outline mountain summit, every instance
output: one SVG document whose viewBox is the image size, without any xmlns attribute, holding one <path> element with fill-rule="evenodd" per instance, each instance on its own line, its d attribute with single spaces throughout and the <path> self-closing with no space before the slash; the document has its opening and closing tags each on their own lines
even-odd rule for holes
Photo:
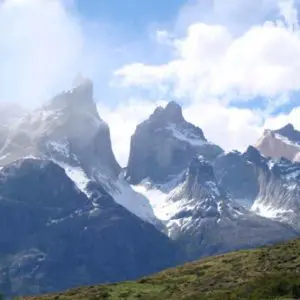
<svg viewBox="0 0 300 300">
<path fill-rule="evenodd" d="M 289 123 L 289 124 L 280 129 L 275 131 L 275 133 L 276 133 L 287 138 L 291 141 L 300 144 L 300 131 L 297 131 L 293 125 Z"/>
<path fill-rule="evenodd" d="M 193 157 L 202 156 L 210 161 L 224 151 L 221 148 L 207 141 L 201 129 L 186 121 L 182 114 L 182 108 L 176 102 L 170 102 L 165 108 L 159 107 L 154 112 L 146 121 L 137 126 L 136 130 L 131 140 L 130 154 L 127 171 L 127 177 L 130 182 L 134 184 L 140 183 L 143 179 L 148 178 L 155 182 L 162 182 L 166 181 L 186 168 Z"/>
<path fill-rule="evenodd" d="M 5 164 L 20 158 L 29 156 L 49 158 L 64 164 L 69 164 L 73 166 L 80 166 L 87 174 L 91 175 L 97 170 L 107 174 L 116 178 L 120 172 L 120 168 L 113 154 L 112 149 L 109 128 L 107 124 L 99 117 L 96 105 L 93 99 L 93 85 L 91 81 L 86 79 L 79 85 L 68 91 L 62 93 L 52 99 L 49 103 L 24 117 L 11 129 L 4 146 L 0 151 L 1 157 L 0 163 Z"/>
<path fill-rule="evenodd" d="M 42 107 L 26 115 L 21 119 L 10 129 L 4 145 L 0 151 L 0 164 L 5 165 L 19 159 L 31 157 L 51 160 L 63 168 L 80 190 L 87 194 L 87 186 L 90 181 L 94 181 L 104 187 L 114 200 L 142 219 L 152 223 L 156 222 L 152 209 L 146 198 L 134 192 L 126 181 L 121 178 L 121 168 L 115 158 L 112 148 L 109 126 L 99 116 L 96 104 L 93 98 L 93 84 L 91 80 L 82 77 L 72 89 L 59 94 Z"/>
<path fill-rule="evenodd" d="M 288 124 L 280 129 L 272 131 L 273 130 L 266 130 L 255 146 L 263 155 L 276 159 L 283 157 L 292 161 L 300 161 L 300 132 L 296 130 L 292 124 Z"/>
<path fill-rule="evenodd" d="M 167 123 L 180 123 L 184 122 L 184 120 L 181 106 L 177 103 L 173 101 L 169 102 L 165 108 L 159 107 L 155 110 L 151 118 L 156 120 L 156 122 Z"/>
</svg>

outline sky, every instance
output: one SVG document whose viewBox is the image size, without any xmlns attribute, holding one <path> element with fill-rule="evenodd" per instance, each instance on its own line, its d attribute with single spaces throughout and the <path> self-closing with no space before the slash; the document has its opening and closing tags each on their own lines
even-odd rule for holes
<svg viewBox="0 0 300 300">
<path fill-rule="evenodd" d="M 255 143 L 265 128 L 275 129 L 290 123 L 300 130 L 300 31 L 299 22 L 300 0 L 109 0 L 0 0 L 0 103 L 15 102 L 27 108 L 33 108 L 40 105 L 59 92 L 71 88 L 73 78 L 79 73 L 91 78 L 95 87 L 95 97 L 100 115 L 110 126 L 114 152 L 122 167 L 126 165 L 129 151 L 130 139 L 137 125 L 148 117 L 158 104 L 164 106 L 169 101 L 176 101 L 182 105 L 185 118 L 203 129 L 207 138 L 227 150 L 236 149 L 242 151 L 249 145 Z"/>
</svg>

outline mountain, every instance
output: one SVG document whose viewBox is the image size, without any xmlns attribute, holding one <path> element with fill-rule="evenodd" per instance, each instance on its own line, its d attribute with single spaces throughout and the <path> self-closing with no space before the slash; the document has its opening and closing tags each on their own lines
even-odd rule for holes
<svg viewBox="0 0 300 300">
<path fill-rule="evenodd" d="M 41 107 L 18 118 L 8 128 L 3 136 L 0 157 L 0 289 L 12 295 L 29 294 L 57 291 L 75 286 L 133 279 L 185 261 L 189 261 L 205 256 L 277 242 L 299 236 L 298 217 L 298 164 L 284 159 L 277 161 L 262 156 L 258 150 L 251 147 L 244 153 L 226 153 L 218 146 L 208 141 L 201 129 L 187 122 L 183 117 L 181 107 L 172 101 L 164 108 L 158 107 L 148 119 L 138 126 L 131 140 L 130 156 L 127 168 L 122 169 L 116 160 L 112 149 L 109 127 L 100 117 L 93 96 L 93 84 L 89 79 L 81 78 L 71 90 L 62 92 Z M 282 132 L 295 144 L 296 134 Z M 276 216 L 269 214 L 270 208 L 276 211 Z"/>
<path fill-rule="evenodd" d="M 25 116 L 10 129 L 10 132 L 5 144 L 0 153 L 1 158 L 0 163 L 5 164 L 23 157 L 30 156 L 48 157 L 59 162 L 76 166 L 80 164 L 82 168 L 88 175 L 92 175 L 96 169 L 111 176 L 117 177 L 120 171 L 120 167 L 116 161 L 112 151 L 109 129 L 107 124 L 101 120 L 97 112 L 96 105 L 93 100 L 93 83 L 87 79 L 78 86 L 69 91 L 60 94 L 52 99 L 49 103 L 33 112 L 29 113 Z"/>
<path fill-rule="evenodd" d="M 234 201 L 248 209 L 251 207 L 258 196 L 260 191 L 260 184 L 261 184 L 258 170 L 262 167 L 267 167 L 263 164 L 264 158 L 256 148 L 250 146 L 244 154 L 237 151 L 228 152 L 221 155 L 215 160 L 213 165 L 218 183 L 230 196 Z"/>
<path fill-rule="evenodd" d="M 269 159 L 263 158 L 260 165 L 257 169 L 259 174 L 260 187 L 260 191 L 257 198 L 252 207 L 252 210 L 263 216 L 277 220 L 290 225 L 299 231 L 300 227 L 299 216 L 300 218 L 300 163 L 292 163 L 288 160 L 283 158 L 275 162 Z"/>
<path fill-rule="evenodd" d="M 246 209 L 231 199 L 227 193 L 219 185 L 216 179 L 212 164 L 202 158 L 194 158 L 191 162 L 186 172 L 179 175 L 178 181 L 174 185 L 174 181 L 165 185 L 149 185 L 147 186 L 145 182 L 140 185 L 134 187 L 138 191 L 145 194 L 153 205 L 154 211 L 157 217 L 164 221 L 168 231 L 168 235 L 179 244 L 185 257 L 189 260 L 193 260 L 203 256 L 213 255 L 217 253 L 222 253 L 238 249 L 248 248 L 276 242 L 296 237 L 299 234 L 287 226 L 260 216 Z"/>
<path fill-rule="evenodd" d="M 300 162 L 300 132 L 296 130 L 292 124 L 289 124 L 278 130 L 273 131 L 269 130 L 265 130 L 263 135 L 258 142 L 255 147 L 265 156 L 270 157 L 275 159 L 279 159 L 282 157 L 292 161 L 296 161 Z"/>
<path fill-rule="evenodd" d="M 137 126 L 136 131 L 131 140 L 130 157 L 126 175 L 134 190 L 147 198 L 152 206 L 155 216 L 165 224 L 167 234 L 178 243 L 187 259 L 192 260 L 204 256 L 281 241 L 299 235 L 287 225 L 280 223 L 281 219 L 273 220 L 251 208 L 260 194 L 262 185 L 258 172 L 259 162 L 264 159 L 256 149 L 250 147 L 247 153 L 243 154 L 237 152 L 225 153 L 217 146 L 207 141 L 201 129 L 185 121 L 183 117 L 181 107 L 172 101 L 164 108 L 159 107 L 146 121 Z"/>
<path fill-rule="evenodd" d="M 250 146 L 245 153 L 233 152 L 224 154 L 217 158 L 214 164 L 214 168 L 218 182 L 223 189 L 230 194 L 237 203 L 244 205 L 261 216 L 279 221 L 290 225 L 299 231 L 300 227 L 299 219 L 300 213 L 300 163 L 290 161 L 284 158 L 278 159 L 273 159 L 265 157 L 255 148 Z"/>
<path fill-rule="evenodd" d="M 158 107 L 151 116 L 137 127 L 135 132 L 131 139 L 130 153 L 126 176 L 129 182 L 136 185 L 146 178 L 148 178 L 155 183 L 159 183 L 168 181 L 186 168 L 194 156 L 202 156 L 209 160 L 213 160 L 218 155 L 224 151 L 221 148 L 207 141 L 201 129 L 187 122 L 183 117 L 181 108 L 176 102 L 171 102 L 164 108 Z"/>
<path fill-rule="evenodd" d="M 215 174 L 217 181 L 221 188 L 227 192 L 230 197 L 238 203 L 246 208 L 250 208 L 257 197 L 259 190 L 259 184 L 256 172 L 254 167 L 252 163 L 247 160 L 240 152 L 236 151 L 231 151 L 233 152 L 224 153 L 217 157 L 213 164 Z"/>
<path fill-rule="evenodd" d="M 279 244 L 274 246 L 261 248 L 255 250 L 241 251 L 204 259 L 199 261 L 172 269 L 132 282 L 126 282 L 115 285 L 108 285 L 85 287 L 78 288 L 54 295 L 46 295 L 42 297 L 38 297 L 28 298 L 28 300 L 46 300 L 63 299 L 67 300 L 118 299 L 190 299 L 216 300 L 225 299 L 251 299 L 255 300 L 268 299 L 299 299 L 300 295 L 300 284 L 299 273 L 300 259 L 299 255 L 300 251 L 300 240 L 295 240 L 284 244 Z"/>
<path fill-rule="evenodd" d="M 164 269 L 178 263 L 177 249 L 171 241 L 150 224 L 143 221 L 116 203 L 100 184 L 96 182 L 89 182 L 87 189 L 89 198 L 82 192 L 67 175 L 64 169 L 51 161 L 31 158 L 16 161 L 3 167 L 0 172 L 0 290 L 6 295 L 38 294 L 57 291 L 80 285 L 103 283 L 132 279 Z"/>
<path fill-rule="evenodd" d="M 66 170 L 68 175 L 82 191 L 86 193 L 86 186 L 90 180 L 100 183 L 108 193 L 112 195 L 114 200 L 144 220 L 159 225 L 147 200 L 141 195 L 134 192 L 123 178 L 120 167 L 115 158 L 112 149 L 109 127 L 99 116 L 93 97 L 93 83 L 88 79 L 82 78 L 72 89 L 61 93 L 49 101 L 42 107 L 28 113 L 9 128 L 8 134 L 0 153 L 0 165 L 5 165 L 19 159 L 30 157 L 52 160 Z"/>
<path fill-rule="evenodd" d="M 176 192 L 172 194 L 168 201 L 179 204 L 178 209 L 171 217 L 168 226 L 170 229 L 170 236 L 174 239 L 182 246 L 185 256 L 192 260 L 199 258 L 201 256 L 213 255 L 217 253 L 222 253 L 238 249 L 249 248 L 292 238 L 299 235 L 288 227 L 261 217 L 245 209 L 233 201 L 218 184 L 211 164 L 204 160 L 194 159 L 190 165 L 185 180 L 182 185 L 176 188 Z"/>
</svg>

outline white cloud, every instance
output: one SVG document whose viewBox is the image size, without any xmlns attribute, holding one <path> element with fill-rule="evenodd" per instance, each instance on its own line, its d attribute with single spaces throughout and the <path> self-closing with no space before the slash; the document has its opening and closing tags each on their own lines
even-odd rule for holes
<svg viewBox="0 0 300 300">
<path fill-rule="evenodd" d="M 296 107 L 293 109 L 288 113 L 282 113 L 275 116 L 270 117 L 265 121 L 264 128 L 269 129 L 277 129 L 281 128 L 287 124 L 290 123 L 294 125 L 296 129 L 300 131 L 300 107 Z"/>
<path fill-rule="evenodd" d="M 157 30 L 155 33 L 156 41 L 161 44 L 170 45 L 172 45 L 173 41 L 173 37 L 174 38 L 168 31 L 164 30 Z"/>
<path fill-rule="evenodd" d="M 211 104 L 194 104 L 184 109 L 184 115 L 187 120 L 203 129 L 205 134 L 209 141 L 211 141 L 221 146 L 224 150 L 228 151 L 234 149 L 243 151 L 251 144 L 255 144 L 262 132 L 262 124 L 263 120 L 260 112 L 249 109 L 232 108 L 225 107 L 217 103 Z"/>
<path fill-rule="evenodd" d="M 158 43 L 170 48 L 173 60 L 161 65 L 147 65 L 140 63 L 128 65 L 115 72 L 122 86 L 137 86 L 143 88 L 150 87 L 152 98 L 159 99 L 168 93 L 178 97 L 188 96 L 192 101 L 184 104 L 184 114 L 187 120 L 203 128 L 208 139 L 227 149 L 245 149 L 248 145 L 256 142 L 264 127 L 278 128 L 288 121 L 300 125 L 297 116 L 300 112 L 297 108 L 291 114 L 268 117 L 274 110 L 288 101 L 287 92 L 300 87 L 299 71 L 300 67 L 300 41 L 297 16 L 291 1 L 280 1 L 280 14 L 285 17 L 285 23 L 270 22 L 248 28 L 242 35 L 236 36 L 225 23 L 241 14 L 245 19 L 251 15 L 250 11 L 259 10 L 255 20 L 265 16 L 270 6 L 274 7 L 275 0 L 265 0 L 258 5 L 258 1 L 231 0 L 224 5 L 225 1 L 215 0 L 213 15 L 220 25 L 211 21 L 190 23 L 185 37 L 175 38 L 173 34 L 163 30 L 157 31 L 156 36 Z M 25 104 L 43 101 L 54 91 L 59 90 L 66 85 L 88 60 L 91 67 L 89 71 L 100 69 L 99 62 L 103 57 L 103 51 L 98 51 L 102 46 L 95 47 L 97 36 L 87 37 L 83 27 L 83 20 L 79 19 L 72 4 L 66 5 L 66 1 L 54 0 L 7 0 L 0 8 L 0 80 L 1 86 L 0 97 L 6 96 Z M 100 114 L 110 125 L 114 151 L 121 164 L 125 166 L 127 162 L 131 137 L 136 126 L 150 115 L 158 104 L 164 104 L 164 101 L 150 101 L 146 99 L 120 102 L 116 107 L 109 107 L 107 102 L 99 105 Z M 268 109 L 263 113 L 249 108 L 236 108 L 228 106 L 233 96 L 238 96 L 241 101 L 257 95 L 273 96 L 266 100 Z M 195 21 L 198 13 L 195 7 L 190 7 L 181 14 L 181 20 L 193 12 L 195 19 L 190 15 L 187 19 Z M 199 0 L 197 5 L 206 2 Z M 248 23 L 254 23 L 252 19 Z"/>
<path fill-rule="evenodd" d="M 271 97 L 300 88 L 300 79 L 298 75 L 300 70 L 300 32 L 291 30 L 280 23 L 267 22 L 262 25 L 253 27 L 241 36 L 234 39 L 226 27 L 198 23 L 190 26 L 187 35 L 184 39 L 175 40 L 173 46 L 177 49 L 178 57 L 164 65 L 149 65 L 137 64 L 127 65 L 114 73 L 120 78 L 123 85 L 127 86 L 134 85 L 152 88 L 156 85 L 163 86 L 162 90 L 173 89 L 173 93 L 178 96 L 189 96 L 200 102 L 208 96 L 222 96 L 227 95 L 234 99 L 237 94 L 240 100 L 247 99 L 260 95 L 261 96 Z"/>
<path fill-rule="evenodd" d="M 300 107 L 296 108 L 289 113 L 265 118 L 263 112 L 245 108 L 226 107 L 215 101 L 209 101 L 209 103 L 191 104 L 183 108 L 183 113 L 186 120 L 202 128 L 208 140 L 220 145 L 224 150 L 229 151 L 233 149 L 244 151 L 250 145 L 255 145 L 262 134 L 265 128 L 272 129 L 278 129 L 284 126 L 288 123 L 292 123 L 300 131 Z M 117 159 L 124 168 L 127 164 L 130 148 L 130 139 L 136 128 L 136 126 L 148 118 L 159 105 L 165 107 L 166 101 L 151 102 L 135 99 L 124 103 L 112 108 L 99 104 L 98 109 L 100 115 L 108 123 L 110 127 L 113 149 Z"/>
<path fill-rule="evenodd" d="M 55 88 L 61 88 L 78 70 L 78 61 L 81 57 L 84 41 L 79 22 L 66 7 L 65 1 L 56 0 L 48 1 L 42 0 L 6 0 L 0 7 L 0 64 L 1 100 L 15 100 L 27 105 L 36 101 L 42 101 L 51 94 Z"/>
<path fill-rule="evenodd" d="M 194 104 L 184 107 L 183 112 L 185 119 L 203 129 L 208 140 L 218 144 L 226 150 L 237 149 L 243 151 L 251 144 L 255 144 L 263 131 L 263 119 L 261 113 L 249 109 L 227 108 L 214 101 L 209 104 Z M 98 104 L 98 111 L 102 118 L 108 123 L 110 127 L 113 149 L 117 159 L 122 166 L 126 167 L 130 149 L 130 139 L 136 128 L 136 126 L 148 118 L 153 112 L 157 106 L 165 106 L 167 102 L 162 100 L 157 102 L 151 102 L 139 100 L 131 100 L 112 108 L 102 104 Z"/>
<path fill-rule="evenodd" d="M 117 59 L 110 59 L 114 49 L 108 49 L 110 43 L 108 25 L 97 21 L 96 22 L 86 19 L 84 15 L 79 14 L 74 0 L 6 0 L 0 4 L 0 86 L 0 101 L 17 102 L 26 106 L 38 105 L 48 99 L 59 91 L 68 88 L 76 74 L 81 72 L 94 79 L 99 83 L 106 75 L 109 65 Z"/>
<path fill-rule="evenodd" d="M 295 30 L 299 29 L 298 18 L 298 14 L 297 10 L 295 6 L 295 1 L 293 0 L 279 0 L 278 5 L 280 12 L 280 13 L 283 17 L 285 20 L 286 24 L 291 30 Z"/>
<path fill-rule="evenodd" d="M 280 3 L 286 10 L 287 4 L 284 2 L 299 2 L 299 0 L 289 1 L 291 0 L 235 0 L 188 0 L 185 5 L 181 10 L 178 16 L 175 28 L 176 32 L 181 32 L 192 24 L 201 22 L 212 25 L 218 24 L 227 27 L 234 35 L 239 34 L 244 32 L 254 25 L 261 24 L 267 19 L 275 19 L 281 13 L 284 11 L 279 6 Z"/>
<path fill-rule="evenodd" d="M 255 144 L 265 128 L 279 128 L 289 122 L 300 128 L 299 119 L 300 109 L 294 109 L 291 113 L 272 116 L 275 111 L 289 102 L 289 92 L 300 90 L 300 34 L 294 1 L 268 0 L 258 3 L 258 1 L 239 1 L 231 0 L 227 2 L 215 0 L 214 17 L 219 16 L 220 25 L 212 21 L 190 23 L 186 34 L 183 38 L 176 38 L 171 34 L 163 31 L 159 33 L 160 38 L 172 37 L 166 44 L 175 55 L 172 60 L 160 65 L 147 65 L 140 63 L 133 63 L 114 72 L 122 87 L 154 90 L 162 96 L 169 94 L 182 100 L 187 98 L 191 100 L 184 103 L 184 114 L 187 120 L 197 125 L 203 129 L 209 140 L 218 144 L 226 150 L 237 149 L 242 151 L 251 144 Z M 243 12 L 243 17 L 248 18 L 255 9 L 259 10 L 257 17 L 247 23 L 252 25 L 244 32 L 238 36 L 230 31 L 230 27 L 226 26 L 226 22 L 234 12 Z M 281 18 L 277 20 L 265 21 L 260 24 L 253 25 L 255 20 L 264 19 L 274 8 Z M 190 15 L 196 13 L 208 2 L 199 0 L 193 7 L 193 11 L 189 10 Z M 247 105 L 247 101 L 254 98 L 259 99 L 262 103 L 255 109 Z M 226 16 L 221 17 L 223 7 L 232 4 L 235 9 L 227 11 Z M 245 102 L 244 108 L 234 107 L 238 101 Z"/>
</svg>

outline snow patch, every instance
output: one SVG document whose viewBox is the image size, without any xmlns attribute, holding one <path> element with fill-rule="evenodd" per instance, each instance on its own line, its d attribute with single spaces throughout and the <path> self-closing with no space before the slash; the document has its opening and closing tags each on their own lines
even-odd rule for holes
<svg viewBox="0 0 300 300">
<path fill-rule="evenodd" d="M 124 180 L 120 177 L 114 184 L 115 188 L 110 192 L 115 201 L 140 218 L 144 220 L 153 224 L 157 224 L 157 219 L 149 202 L 147 198 L 143 194 L 139 192 L 131 186 Z"/>
<path fill-rule="evenodd" d="M 163 221 L 167 221 L 180 211 L 181 211 L 184 205 L 184 201 L 173 201 L 170 199 L 177 194 L 181 187 L 181 185 L 178 187 L 170 191 L 166 188 L 164 189 L 162 184 L 160 188 L 149 186 L 144 183 L 135 186 L 132 184 L 131 188 L 138 193 L 142 195 L 149 200 L 149 204 L 152 206 L 155 216 L 159 219 Z"/>
<path fill-rule="evenodd" d="M 182 129 L 178 129 L 175 124 L 171 124 L 167 126 L 167 129 L 170 130 L 175 138 L 189 143 L 190 144 L 194 146 L 202 146 L 206 144 L 207 144 L 207 142 L 203 140 L 198 136 L 186 130 Z"/>
<path fill-rule="evenodd" d="M 290 209 L 289 210 L 279 209 L 275 209 L 275 208 L 271 206 L 267 206 L 260 204 L 258 199 L 257 202 L 255 202 L 251 208 L 251 212 L 252 211 L 263 217 L 272 219 L 276 219 L 281 217 L 283 215 L 287 214 L 294 213 L 294 211 Z"/>
<path fill-rule="evenodd" d="M 300 144 L 295 142 L 293 142 L 287 138 L 277 133 L 276 135 L 275 133 L 275 138 L 278 140 L 280 140 L 286 144 L 293 146 L 300 149 Z"/>
<path fill-rule="evenodd" d="M 220 191 L 216 183 L 216 182 L 211 181 L 207 181 L 205 184 L 205 186 L 209 187 L 207 188 L 211 190 L 214 196 L 218 196 L 222 195 L 220 193 Z"/>
<path fill-rule="evenodd" d="M 58 142 L 52 141 L 47 144 L 47 145 L 51 150 L 58 153 L 63 156 L 68 158 L 70 155 L 69 150 L 69 146 L 67 142 Z"/>
<path fill-rule="evenodd" d="M 167 226 L 168 232 L 168 236 L 172 237 L 176 237 L 176 233 L 189 229 L 193 220 L 192 217 L 186 217 L 188 218 L 175 219 L 168 221 Z"/>
<path fill-rule="evenodd" d="M 79 167 L 75 167 L 55 161 L 53 161 L 57 164 L 62 168 L 64 169 L 66 174 L 74 183 L 76 187 L 88 197 L 89 197 L 89 193 L 87 191 L 87 186 L 90 180 L 89 179 L 83 170 Z"/>
</svg>

